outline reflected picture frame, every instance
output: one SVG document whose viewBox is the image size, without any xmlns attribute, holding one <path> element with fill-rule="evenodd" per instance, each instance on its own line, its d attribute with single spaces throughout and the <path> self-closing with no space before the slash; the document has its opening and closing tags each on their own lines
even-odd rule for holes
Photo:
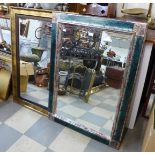
<svg viewBox="0 0 155 155">
<path fill-rule="evenodd" d="M 48 116 L 49 106 L 47 108 L 42 106 L 39 106 L 39 104 L 32 102 L 29 100 L 22 98 L 20 94 L 20 65 L 19 60 L 20 62 L 19 51 L 19 36 L 16 35 L 19 35 L 19 25 L 20 27 L 19 18 L 27 19 L 26 18 L 26 17 L 32 19 L 40 20 L 44 19 L 48 21 L 52 22 L 52 11 L 48 10 L 33 9 L 16 7 L 12 7 L 10 8 L 11 24 L 11 30 L 12 34 L 11 38 L 12 46 L 12 67 L 13 73 L 12 71 L 13 83 L 13 100 L 17 103 L 28 108 L 38 112 L 46 116 Z"/>
<path fill-rule="evenodd" d="M 54 120 L 83 134 L 99 141 L 110 146 L 118 149 L 121 143 L 125 129 L 126 119 L 127 121 L 127 116 L 130 106 L 132 97 L 132 93 L 135 86 L 134 84 L 139 73 L 139 66 L 141 59 L 143 55 L 143 46 L 145 41 L 145 37 L 147 28 L 147 24 L 145 23 L 136 22 L 112 19 L 97 17 L 84 16 L 75 14 L 54 13 L 52 23 L 52 40 L 51 47 L 52 51 L 51 55 L 50 78 L 49 100 L 50 106 L 50 115 Z M 67 24 L 78 25 L 101 28 L 109 31 L 120 32 L 134 35 L 133 36 L 133 40 L 130 46 L 129 53 L 127 61 L 129 65 L 125 71 L 125 78 L 122 90 L 121 91 L 121 98 L 116 110 L 115 120 L 113 126 L 111 137 L 109 140 L 106 136 L 96 132 L 87 127 L 70 120 L 71 119 L 64 118 L 56 114 L 57 106 L 58 79 L 59 62 L 60 48 L 60 44 L 61 44 L 60 40 L 59 25 L 63 24 Z"/>
</svg>

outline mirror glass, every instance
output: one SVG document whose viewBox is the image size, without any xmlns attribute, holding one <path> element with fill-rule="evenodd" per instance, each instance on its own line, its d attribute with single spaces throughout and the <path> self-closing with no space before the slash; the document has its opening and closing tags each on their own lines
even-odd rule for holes
<svg viewBox="0 0 155 155">
<path fill-rule="evenodd" d="M 115 120 L 115 116 L 117 112 L 117 107 L 120 102 L 125 81 L 125 70 L 128 66 L 128 62 L 126 62 L 128 56 L 130 45 L 132 41 L 132 35 L 127 33 L 123 33 L 110 31 L 99 28 L 95 28 L 86 26 L 82 26 L 69 24 L 64 24 L 60 23 L 59 26 L 59 30 L 58 43 L 60 48 L 59 71 L 59 83 L 56 115 L 62 118 L 76 123 L 100 134 L 100 135 L 104 135 L 110 139 L 113 125 Z"/>
<path fill-rule="evenodd" d="M 48 106 L 48 99 L 49 71 L 50 58 L 51 44 L 51 18 L 50 20 L 45 18 L 36 18 L 20 17 L 19 20 L 19 47 L 20 69 L 20 97 L 21 97 L 33 103 L 47 108 Z"/>
<path fill-rule="evenodd" d="M 155 98 L 155 94 L 151 93 L 148 103 L 147 108 L 145 114 L 146 118 L 147 116 L 148 118 L 151 113 L 152 108 L 154 104 Z"/>
<path fill-rule="evenodd" d="M 0 52 L 2 53 L 3 51 L 3 54 L 11 54 L 11 33 L 10 29 L 5 29 L 1 28 L 1 24 L 0 27 Z"/>
</svg>

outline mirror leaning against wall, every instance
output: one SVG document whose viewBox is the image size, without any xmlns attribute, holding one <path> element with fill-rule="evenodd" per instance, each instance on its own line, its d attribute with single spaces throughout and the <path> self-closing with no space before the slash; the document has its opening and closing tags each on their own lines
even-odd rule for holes
<svg viewBox="0 0 155 155">
<path fill-rule="evenodd" d="M 52 49 L 55 50 L 55 54 L 51 59 L 56 61 L 50 67 L 51 71 L 54 75 L 52 81 L 54 81 L 54 86 L 49 88 L 53 97 L 49 96 L 52 103 L 52 114 L 54 120 L 95 139 L 112 146 L 118 149 L 121 140 L 130 100 L 132 96 L 132 90 L 134 86 L 134 82 L 138 68 L 139 59 L 141 55 L 142 48 L 139 43 L 143 44 L 146 28 L 146 23 L 141 27 L 136 23 L 122 21 L 112 20 L 111 19 L 76 15 L 70 14 L 56 13 L 52 25 L 52 32 L 53 36 L 57 36 L 57 38 L 52 37 Z"/>
<path fill-rule="evenodd" d="M 49 66 L 50 62 L 51 44 L 51 29 L 52 13 L 48 11 L 36 10 L 16 8 L 12 8 L 11 12 L 12 18 L 12 26 L 12 30 L 16 35 L 11 38 L 15 42 L 14 51 L 15 51 L 13 64 L 15 72 L 13 74 L 16 79 L 14 87 L 15 91 L 14 93 L 15 99 L 20 100 L 20 102 L 33 108 L 40 112 L 44 111 L 44 113 L 48 113 L 49 80 Z"/>
</svg>

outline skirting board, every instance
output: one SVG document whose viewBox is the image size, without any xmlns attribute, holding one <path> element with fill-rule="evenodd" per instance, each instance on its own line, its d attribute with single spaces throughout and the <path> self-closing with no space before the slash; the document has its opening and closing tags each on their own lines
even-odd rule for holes
<svg viewBox="0 0 155 155">
<path fill-rule="evenodd" d="M 138 75 L 137 76 L 137 81 L 136 79 L 135 87 L 133 95 L 131 102 L 131 104 L 128 116 L 127 126 L 129 129 L 133 129 L 135 124 L 138 111 L 138 109 L 139 107 L 142 94 L 144 85 L 147 72 L 150 59 L 153 43 L 148 43 L 146 42 L 144 47 L 144 51 L 143 56 L 141 60 L 141 62 Z"/>
</svg>

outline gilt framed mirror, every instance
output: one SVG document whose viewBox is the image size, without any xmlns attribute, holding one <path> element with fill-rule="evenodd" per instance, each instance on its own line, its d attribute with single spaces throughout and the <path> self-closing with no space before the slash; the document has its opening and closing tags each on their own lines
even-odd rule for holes
<svg viewBox="0 0 155 155">
<path fill-rule="evenodd" d="M 49 107 L 48 103 L 49 85 L 49 69 L 51 49 L 51 38 L 52 12 L 44 10 L 27 9 L 12 7 L 11 10 L 11 22 L 12 40 L 13 62 L 13 92 L 14 100 L 21 104 L 44 114 L 48 115 L 48 109 Z"/>
<path fill-rule="evenodd" d="M 145 39 L 145 35 L 147 27 L 147 24 L 97 17 L 58 13 L 53 14 L 52 27 L 52 43 L 51 47 L 52 49 L 50 69 L 51 81 L 49 89 L 49 100 L 52 105 L 50 109 L 51 117 L 53 117 L 55 121 L 60 123 L 95 139 L 106 144 L 116 148 L 119 148 L 121 142 L 126 121 L 127 115 L 129 109 L 135 82 L 139 69 L 140 58 L 143 56 L 142 50 Z"/>
</svg>

